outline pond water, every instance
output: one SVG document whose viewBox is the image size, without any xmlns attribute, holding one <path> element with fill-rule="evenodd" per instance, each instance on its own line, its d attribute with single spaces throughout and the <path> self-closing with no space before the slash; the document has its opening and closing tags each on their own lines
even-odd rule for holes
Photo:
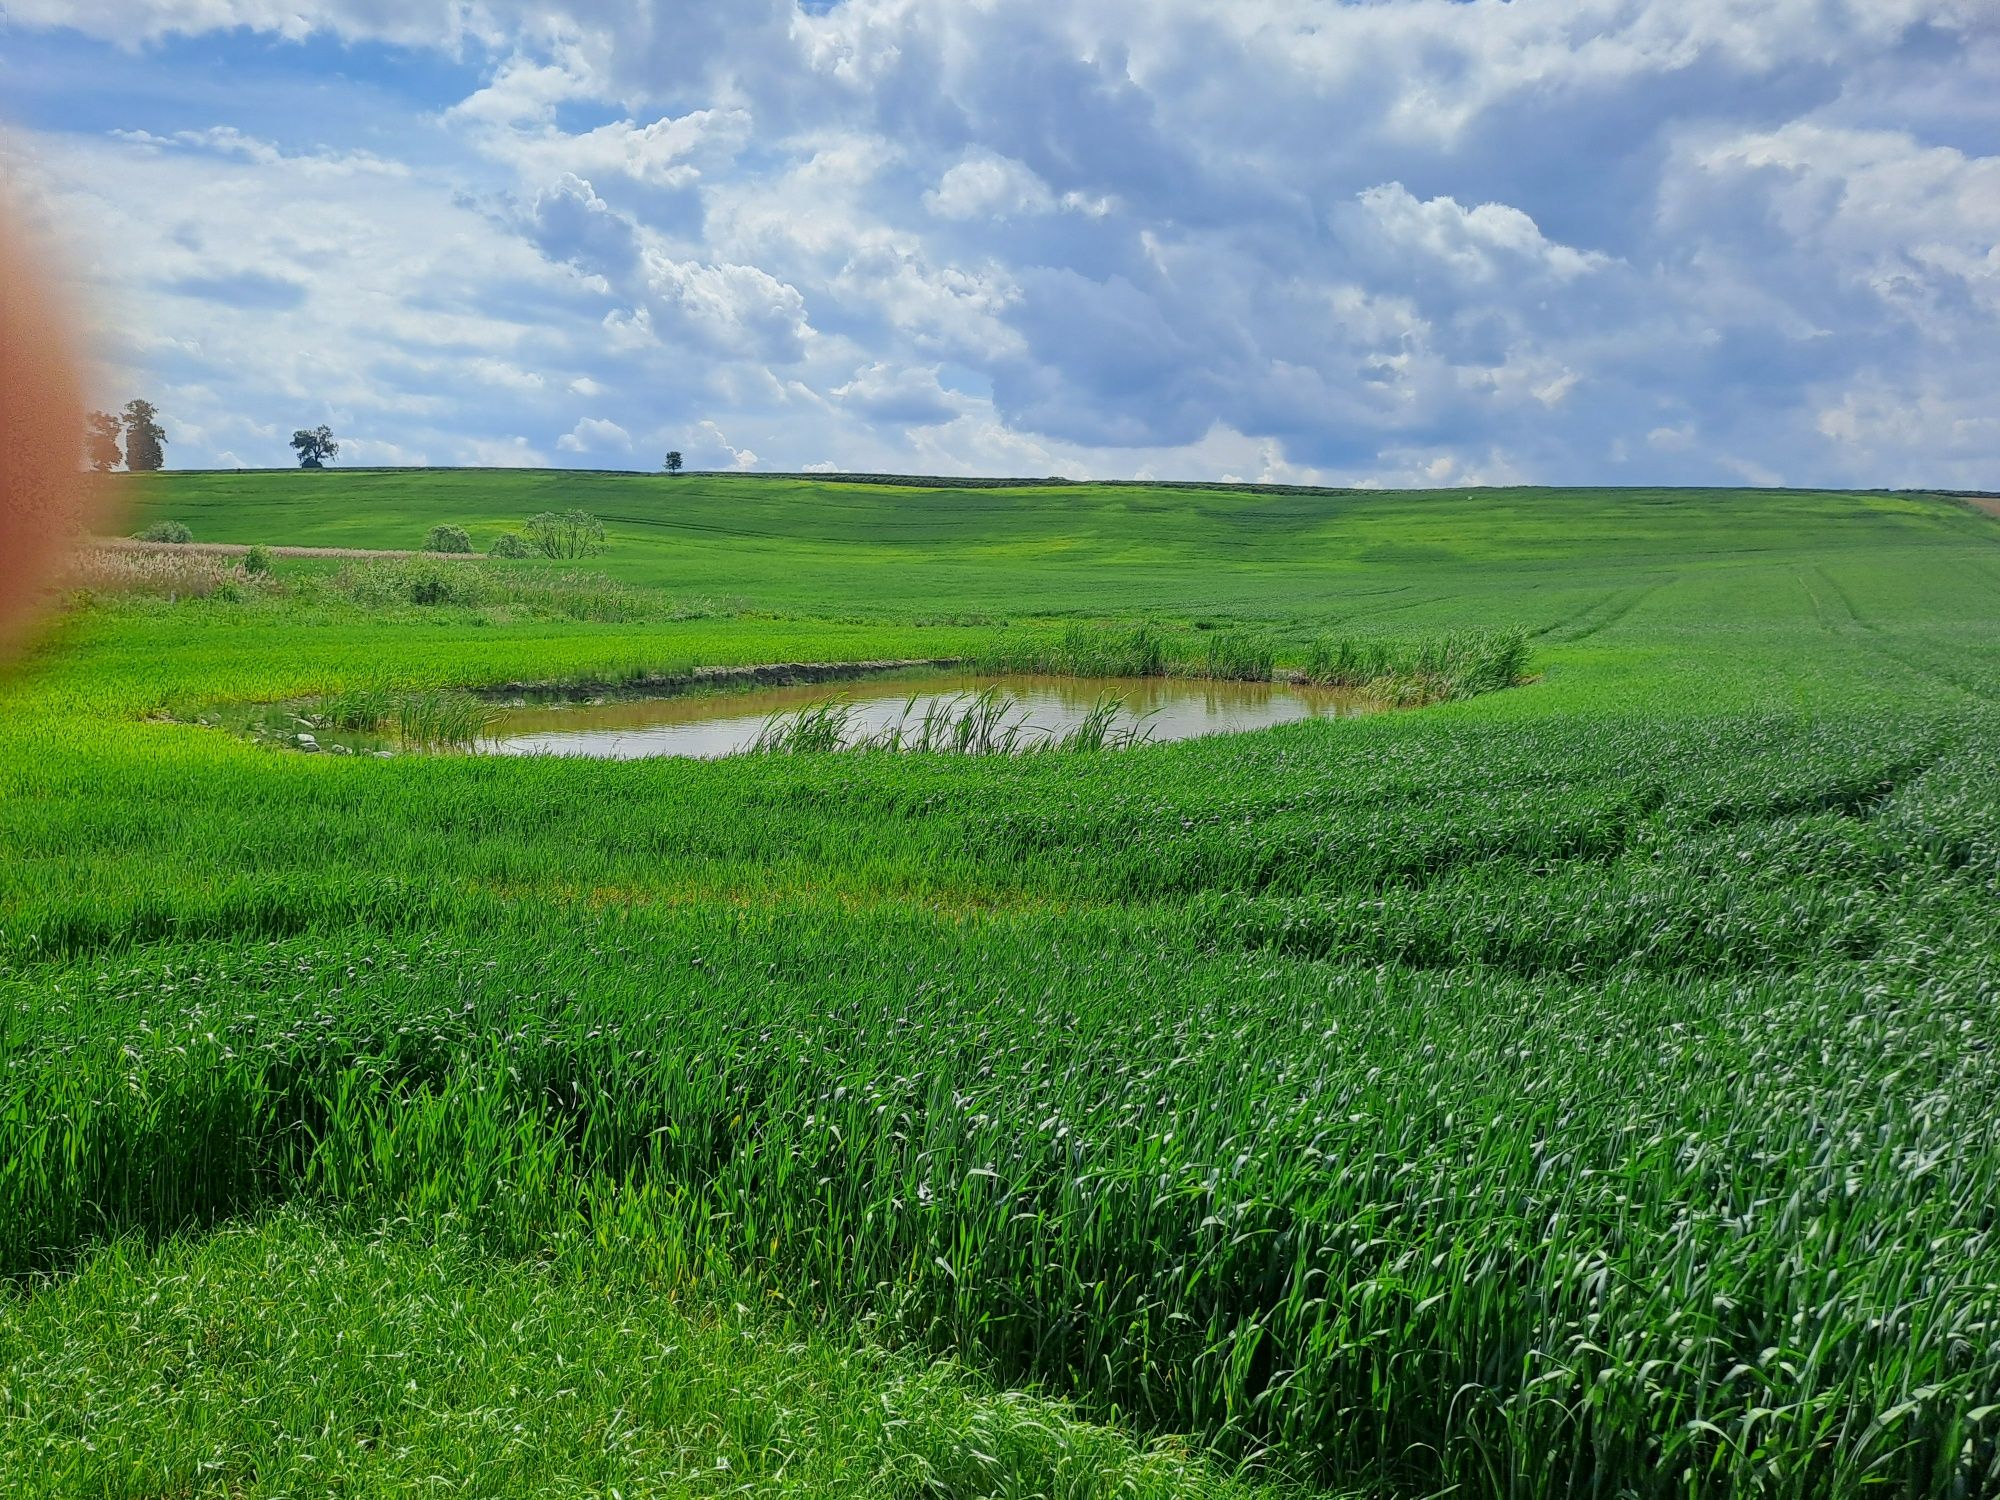
<svg viewBox="0 0 2000 1500">
<path fill-rule="evenodd" d="M 920 677 L 888 676 L 727 692 L 507 708 L 494 719 L 478 747 L 485 753 L 574 755 L 620 759 L 666 756 L 713 758 L 749 750 L 772 719 L 836 699 L 849 706 L 848 737 L 880 735 L 900 724 L 913 729 L 929 711 L 949 712 L 989 688 L 1005 696 L 1008 722 L 1027 725 L 1026 741 L 1075 730 L 1107 696 L 1123 699 L 1116 726 L 1154 742 L 1257 729 L 1307 718 L 1343 717 L 1378 711 L 1383 704 L 1351 691 L 1268 684 L 1158 678 L 1078 679 L 1039 676 L 932 673 Z"/>
</svg>

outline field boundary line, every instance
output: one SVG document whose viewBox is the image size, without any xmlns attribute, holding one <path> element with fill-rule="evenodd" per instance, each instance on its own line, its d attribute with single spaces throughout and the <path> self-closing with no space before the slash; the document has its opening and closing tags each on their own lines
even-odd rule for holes
<svg viewBox="0 0 2000 1500">
<path fill-rule="evenodd" d="M 851 680 L 903 671 L 947 668 L 964 665 L 966 658 L 954 656 L 838 662 L 799 662 L 697 667 L 682 672 L 649 674 L 621 679 L 561 679 L 542 681 L 517 681 L 468 689 L 482 698 L 539 696 L 564 698 L 669 696 L 715 686 L 746 684 L 783 686 L 791 684 Z"/>
<path fill-rule="evenodd" d="M 2000 495 L 1986 492 L 1964 492 L 1946 491 L 1938 493 L 1950 500 L 1994 519 L 2000 520 Z"/>
<path fill-rule="evenodd" d="M 429 552 L 418 549 L 396 550 L 280 545 L 185 542 L 181 543 L 151 542 L 129 537 L 89 537 L 84 548 L 158 556 L 181 556 L 242 557 L 258 546 L 269 556 L 281 558 L 325 558 L 359 560 L 400 560 L 420 557 L 451 561 L 484 560 L 486 554 Z"/>
</svg>

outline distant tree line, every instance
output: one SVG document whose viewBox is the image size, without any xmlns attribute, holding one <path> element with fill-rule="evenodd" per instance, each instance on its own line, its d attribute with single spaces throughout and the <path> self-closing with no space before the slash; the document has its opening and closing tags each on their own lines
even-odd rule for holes
<svg viewBox="0 0 2000 1500">
<path fill-rule="evenodd" d="M 135 398 L 118 414 L 97 410 L 89 414 L 84 453 L 91 469 L 100 472 L 114 471 L 121 465 L 133 472 L 153 472 L 164 467 L 164 448 L 168 440 L 153 403 Z M 315 428 L 295 430 L 288 443 L 302 469 L 321 469 L 336 460 L 342 447 L 329 426 L 323 423 Z M 542 545 L 552 556 L 575 555 L 576 528 L 570 526 L 545 528 L 552 541 Z M 678 474 L 683 466 L 683 455 L 677 450 L 667 452 L 662 467 L 670 474 Z"/>
<path fill-rule="evenodd" d="M 104 473 L 113 470 L 122 462 L 132 472 L 155 472 L 164 466 L 164 447 L 168 440 L 153 403 L 135 398 L 117 415 L 103 411 L 93 411 L 89 416 L 86 433 L 86 459 L 93 470 Z"/>
</svg>

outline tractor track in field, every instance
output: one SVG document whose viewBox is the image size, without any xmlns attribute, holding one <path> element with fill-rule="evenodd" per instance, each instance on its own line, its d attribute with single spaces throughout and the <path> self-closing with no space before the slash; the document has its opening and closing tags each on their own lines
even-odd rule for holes
<svg viewBox="0 0 2000 1500">
<path fill-rule="evenodd" d="M 1409 584 L 1399 584 L 1385 587 L 1358 589 L 1343 597 L 1356 601 L 1378 599 L 1409 592 L 1414 586 Z M 1318 622 L 1321 628 L 1330 629 L 1369 611 L 1374 605 L 1358 604 L 1354 607 L 1323 615 Z"/>
<path fill-rule="evenodd" d="M 1612 591 L 1595 599 L 1574 613 L 1530 633 L 1531 637 L 1565 644 L 1584 640 L 1618 622 L 1652 595 L 1678 581 L 1679 574 L 1652 582 Z"/>
<path fill-rule="evenodd" d="M 1385 615 L 1440 602 L 1446 595 L 1424 594 L 1412 599 L 1402 600 L 1377 607 L 1364 607 L 1353 610 L 1340 617 L 1342 621 L 1350 619 L 1374 619 Z M 1411 586 L 1402 586 L 1396 589 L 1381 591 L 1385 593 L 1403 592 Z"/>
<path fill-rule="evenodd" d="M 1305 958 L 1362 957 L 1424 971 L 1495 970 L 1531 980 L 1578 973 L 1574 954 L 1531 947 L 1525 952 L 1465 951 L 1451 934 L 1423 931 L 1425 903 L 1450 894 L 1469 871 L 1510 860 L 1540 876 L 1592 870 L 1604 877 L 1604 898 L 1617 899 L 1616 869 L 1634 852 L 1639 831 L 1665 819 L 1692 834 L 1726 827 L 1769 825 L 1827 814 L 1864 825 L 1885 813 L 1904 792 L 1957 753 L 1948 741 L 1860 774 L 1767 800 L 1730 798 L 1707 807 L 1672 805 L 1658 784 L 1639 785 L 1614 819 L 1555 845 L 1530 851 L 1489 848 L 1444 850 L 1446 857 L 1385 884 L 1372 902 L 1378 911 L 1396 904 L 1408 920 L 1390 956 L 1380 946 L 1383 933 L 1366 925 L 1369 902 L 1350 893 L 1268 889 L 1253 880 L 1228 889 L 1226 904 L 1209 915 L 1219 936 L 1231 937 L 1246 950 L 1267 950 Z M 1626 947 L 1596 959 L 1589 972 L 1602 975 L 1633 967 L 1650 972 L 1684 972 L 1689 966 L 1669 950 Z M 1732 962 L 1727 972 L 1742 975 L 1797 974 L 1820 962 L 1817 954 L 1799 953 Z M 1170 905 L 1171 893 L 1157 892 L 1132 900 L 1133 905 Z"/>
<path fill-rule="evenodd" d="M 1540 639 L 1549 637 L 1555 632 L 1586 618 L 1601 608 L 1608 606 L 1618 595 L 1618 590 L 1611 590 L 1595 596 L 1578 609 L 1529 632 L 1530 639 Z"/>
<path fill-rule="evenodd" d="M 1799 583 L 1811 601 L 1820 626 L 1829 633 L 1847 637 L 1868 650 L 1900 667 L 1984 702 L 1995 701 L 1995 691 L 1973 679 L 1967 679 L 1929 659 L 1892 644 L 1879 627 L 1860 612 L 1847 590 L 1818 563 L 1810 569 L 1822 588 L 1816 590 L 1803 573 L 1797 575 Z"/>
</svg>

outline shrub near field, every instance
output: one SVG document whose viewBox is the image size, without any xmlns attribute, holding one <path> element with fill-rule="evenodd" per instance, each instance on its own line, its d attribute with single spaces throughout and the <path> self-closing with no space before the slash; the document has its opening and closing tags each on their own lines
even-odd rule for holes
<svg viewBox="0 0 2000 1500">
<path fill-rule="evenodd" d="M 756 1307 L 822 1341 L 857 1323 L 906 1351 L 951 1351 L 1145 1432 L 1184 1432 L 1271 1475 L 1379 1494 L 1982 1495 L 2000 1488 L 2000 1115 L 2000 526 L 1919 499 L 1673 494 L 1667 523 L 1612 524 L 1640 497 L 1578 494 L 1494 501 L 1476 587 L 1433 561 L 1363 561 L 1323 537 L 1325 497 L 1268 498 L 1273 556 L 1213 561 L 1206 590 L 1140 618 L 1109 610 L 1201 557 L 1206 499 L 1137 491 L 1103 501 L 1162 518 L 1145 559 L 994 558 L 1004 514 L 974 540 L 909 537 L 924 492 L 893 491 L 868 539 L 849 496 L 811 534 L 821 490 L 740 483 L 741 501 L 795 541 L 737 546 L 750 609 L 679 619 L 658 589 L 701 586 L 664 551 L 626 586 L 644 606 L 612 618 L 476 597 L 425 605 L 280 566 L 277 589 L 240 598 L 100 603 L 72 619 L 0 724 L 1 1265 L 14 1275 L 103 1267 L 26 1299 L 20 1329 L 146 1304 L 153 1260 L 93 1246 L 293 1207 L 354 1257 L 378 1223 L 537 1262 L 608 1291 Z M 217 701 L 448 688 L 691 664 L 1048 652 L 1109 637 L 1199 644 L 1218 623 L 1282 670 L 1365 671 L 1483 632 L 1527 631 L 1534 684 L 1418 711 L 1081 758 L 790 754 L 702 764 L 303 757 L 140 716 Z M 9 1439 L 75 1457 L 59 1426 L 23 1424 L 68 1386 L 32 1353 L 50 1334 L 0 1332 Z M 970 552 L 1004 592 L 1114 620 L 1109 635 L 1021 607 L 974 625 L 920 626 Z M 1070 1493 L 1027 1469 L 980 1468 L 942 1493 Z M 1430 497 L 1384 497 L 1378 547 L 1428 532 Z M 846 557 L 850 580 L 802 613 L 794 573 Z M 222 1240 L 204 1275 L 260 1286 Z M 164 1444 L 130 1414 L 104 1430 Z M 390 1289 L 424 1273 L 398 1248 Z M 342 1314 L 303 1292 L 316 1326 Z"/>
</svg>

